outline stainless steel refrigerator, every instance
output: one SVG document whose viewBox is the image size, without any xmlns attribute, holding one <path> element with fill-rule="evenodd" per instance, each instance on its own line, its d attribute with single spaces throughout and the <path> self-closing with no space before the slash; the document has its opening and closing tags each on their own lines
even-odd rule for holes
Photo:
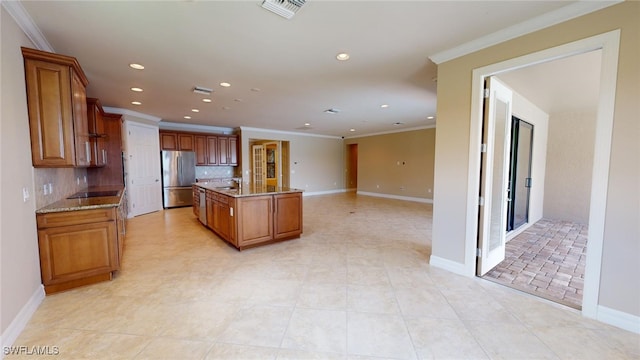
<svg viewBox="0 0 640 360">
<path fill-rule="evenodd" d="M 163 208 L 168 208 L 186 206 L 191 206 L 193 203 L 192 185 L 195 181 L 195 152 L 189 151 L 161 151 L 162 169 L 163 203 Z"/>
</svg>

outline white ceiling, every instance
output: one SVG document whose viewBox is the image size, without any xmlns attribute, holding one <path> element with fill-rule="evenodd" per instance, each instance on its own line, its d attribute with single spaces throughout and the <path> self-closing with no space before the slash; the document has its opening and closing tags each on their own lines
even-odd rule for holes
<svg viewBox="0 0 640 360">
<path fill-rule="evenodd" d="M 89 80 L 88 95 L 99 98 L 104 106 L 125 109 L 157 117 L 163 121 L 236 128 L 241 126 L 346 137 L 434 125 L 436 120 L 428 120 L 436 111 L 436 66 L 428 57 L 481 37 L 570 5 L 575 1 L 336 1 L 310 0 L 290 21 L 261 8 L 261 0 L 241 1 L 193 1 L 26 1 L 21 3 L 56 53 L 77 57 Z M 201 102 L 202 96 L 191 92 L 195 85 L 214 89 L 211 104 Z M 338 62 L 335 55 L 344 51 L 351 55 L 350 61 Z M 135 71 L 127 66 L 134 62 L 145 65 L 145 70 Z M 338 114 L 323 113 L 328 108 L 340 109 Z M 130 87 L 142 87 L 143 93 L 133 93 Z M 232 87 L 222 88 L 219 82 L 230 82 Z M 138 106 L 130 104 L 134 99 L 143 103 Z"/>
<path fill-rule="evenodd" d="M 523 68 L 498 75 L 503 82 L 533 103 L 548 114 L 570 111 L 589 110 L 596 109 L 599 101 L 601 58 L 601 49 Z"/>
</svg>

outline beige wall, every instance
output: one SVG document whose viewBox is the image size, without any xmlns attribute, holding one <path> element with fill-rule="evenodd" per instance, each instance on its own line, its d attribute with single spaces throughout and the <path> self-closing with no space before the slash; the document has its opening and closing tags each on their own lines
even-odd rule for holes
<svg viewBox="0 0 640 360">
<path fill-rule="evenodd" d="M 23 61 L 20 46 L 34 47 L 2 6 L 1 15 L 1 84 L 0 153 L 1 157 L 0 192 L 1 215 L 0 220 L 0 239 L 1 257 L 0 261 L 1 325 L 3 342 L 7 341 L 7 330 L 19 313 L 36 293 L 41 290 L 40 269 L 39 265 L 35 213 L 36 205 L 28 123 Z M 23 203 L 22 188 L 28 189 L 31 197 Z"/>
<path fill-rule="evenodd" d="M 434 156 L 436 129 L 431 128 L 402 132 L 346 139 L 345 144 L 358 144 L 358 171 L 357 188 L 358 192 L 376 193 L 394 196 L 433 200 Z"/>
<path fill-rule="evenodd" d="M 551 114 L 550 120 L 547 171 L 545 182 L 545 189 L 544 214 L 545 218 L 571 221 L 588 224 L 595 138 L 596 118 L 596 110 L 592 109 L 588 111 L 575 111 Z"/>
<path fill-rule="evenodd" d="M 621 28 L 614 122 L 613 128 L 601 273 L 598 304 L 607 308 L 640 317 L 640 281 L 620 281 L 623 276 L 640 273 L 640 229 L 638 225 L 640 217 L 640 165 L 637 157 L 640 152 L 640 123 L 638 115 L 640 111 L 640 29 L 637 15 L 640 11 L 640 2 L 629 1 L 532 33 L 438 65 L 438 129 L 436 141 L 435 185 L 433 236 L 433 255 L 454 263 L 465 263 L 466 220 L 468 181 L 472 70 L 481 67 Z"/>
<path fill-rule="evenodd" d="M 241 128 L 241 165 L 243 182 L 249 185 L 251 177 L 250 173 L 251 169 L 249 143 L 258 140 L 290 141 L 290 187 L 302 189 L 308 194 L 340 191 L 344 190 L 344 154 L 343 141 L 340 137 L 317 136 L 274 131 L 251 128 Z"/>
</svg>

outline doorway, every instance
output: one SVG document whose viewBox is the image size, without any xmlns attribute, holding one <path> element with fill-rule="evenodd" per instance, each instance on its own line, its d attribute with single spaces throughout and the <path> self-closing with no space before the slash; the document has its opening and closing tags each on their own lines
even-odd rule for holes
<svg viewBox="0 0 640 360">
<path fill-rule="evenodd" d="M 529 222 L 529 211 L 531 180 L 532 155 L 533 137 L 533 129 L 534 125 L 526 122 L 512 115 L 511 147 L 510 154 L 511 160 L 509 174 L 509 181 L 507 211 L 507 226 L 506 231 L 510 232 Z"/>
<path fill-rule="evenodd" d="M 356 191 L 358 186 L 358 144 L 347 144 L 347 160 L 346 179 L 347 189 L 350 191 Z"/>
<path fill-rule="evenodd" d="M 479 260 L 476 256 L 476 246 L 484 225 L 478 222 L 478 214 L 489 209 L 482 210 L 478 203 L 477 195 L 480 191 L 481 166 L 482 100 L 484 92 L 482 86 L 485 78 L 528 66 L 534 64 L 539 64 L 595 50 L 602 49 L 602 55 L 599 94 L 597 102 L 596 127 L 594 153 L 592 160 L 592 172 L 593 176 L 590 191 L 589 216 L 589 232 L 588 236 L 589 248 L 586 259 L 582 312 L 585 316 L 597 318 L 597 312 L 602 251 L 603 237 L 608 181 L 609 157 L 611 150 L 611 136 L 613 121 L 613 112 L 615 100 L 618 48 L 621 33 L 617 30 L 509 60 L 473 70 L 472 81 L 473 85 L 470 148 L 470 176 L 469 181 L 470 191 L 468 201 L 468 218 L 470 229 L 467 239 L 467 248 L 466 259 L 476 259 L 467 263 L 469 267 Z"/>
<path fill-rule="evenodd" d="M 251 151 L 250 159 L 252 176 L 250 182 L 251 187 L 263 187 L 268 189 L 283 188 L 288 188 L 290 183 L 289 154 L 289 142 L 285 141 L 262 139 L 250 139 L 249 144 Z"/>
</svg>

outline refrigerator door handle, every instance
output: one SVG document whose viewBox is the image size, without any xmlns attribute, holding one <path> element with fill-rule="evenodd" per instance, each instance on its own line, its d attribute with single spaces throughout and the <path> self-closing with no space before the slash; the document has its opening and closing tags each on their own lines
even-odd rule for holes
<svg viewBox="0 0 640 360">
<path fill-rule="evenodd" d="M 182 185 L 182 167 L 181 156 L 177 156 L 177 165 L 178 171 L 177 176 L 178 174 L 178 184 L 181 185 Z"/>
</svg>

